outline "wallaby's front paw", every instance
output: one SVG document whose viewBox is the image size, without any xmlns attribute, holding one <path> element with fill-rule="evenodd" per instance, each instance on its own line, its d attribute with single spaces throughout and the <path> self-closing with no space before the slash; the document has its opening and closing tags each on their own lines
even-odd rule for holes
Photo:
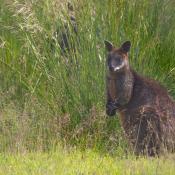
<svg viewBox="0 0 175 175">
<path fill-rule="evenodd" d="M 113 103 L 109 103 L 107 104 L 106 105 L 106 114 L 109 116 L 114 116 L 116 113 L 116 106 L 113 105 Z"/>
<path fill-rule="evenodd" d="M 113 110 L 106 109 L 106 114 L 109 116 L 113 116 L 117 113 L 115 112 L 117 111 Z"/>
<path fill-rule="evenodd" d="M 119 108 L 119 104 L 113 102 L 109 102 L 106 104 L 106 108 L 108 108 L 112 110 L 117 110 Z"/>
</svg>

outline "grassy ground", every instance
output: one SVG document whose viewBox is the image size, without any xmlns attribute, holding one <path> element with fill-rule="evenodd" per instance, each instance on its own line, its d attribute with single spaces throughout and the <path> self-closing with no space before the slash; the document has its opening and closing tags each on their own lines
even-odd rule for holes
<svg viewBox="0 0 175 175">
<path fill-rule="evenodd" d="M 19 174 L 28 175 L 26 174 L 33 175 L 52 175 L 56 174 L 61 175 L 118 175 L 174 175 L 175 169 L 175 158 L 173 155 L 165 157 L 157 158 L 137 158 L 133 157 L 125 158 L 112 157 L 108 155 L 102 155 L 95 152 L 91 150 L 86 150 L 85 152 L 81 152 L 76 150 L 72 150 L 68 151 L 59 148 L 56 152 L 43 153 L 37 152 L 39 153 L 32 153 L 12 155 L 10 154 L 0 154 L 0 174 L 13 175 L 21 175 Z"/>
</svg>

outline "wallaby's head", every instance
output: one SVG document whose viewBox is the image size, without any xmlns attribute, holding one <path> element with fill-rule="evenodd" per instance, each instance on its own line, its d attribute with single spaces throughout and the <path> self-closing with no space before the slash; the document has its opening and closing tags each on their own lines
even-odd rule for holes
<svg viewBox="0 0 175 175">
<path fill-rule="evenodd" d="M 108 51 L 107 58 L 107 66 L 110 72 L 113 73 L 122 72 L 122 71 L 127 69 L 129 68 L 128 53 L 130 49 L 131 45 L 131 42 L 129 41 L 124 42 L 119 48 L 116 48 L 113 44 L 108 41 L 105 41 L 106 50 Z"/>
</svg>

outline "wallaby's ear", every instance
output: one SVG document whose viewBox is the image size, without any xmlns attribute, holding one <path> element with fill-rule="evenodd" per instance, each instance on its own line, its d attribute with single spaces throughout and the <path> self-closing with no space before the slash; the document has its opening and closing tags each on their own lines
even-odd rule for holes
<svg viewBox="0 0 175 175">
<path fill-rule="evenodd" d="M 121 47 L 122 50 L 127 53 L 128 52 L 130 51 L 131 43 L 130 41 L 127 41 L 123 43 Z"/>
<path fill-rule="evenodd" d="M 106 49 L 106 50 L 110 52 L 113 48 L 113 44 L 110 42 L 106 40 L 104 42 Z"/>
</svg>

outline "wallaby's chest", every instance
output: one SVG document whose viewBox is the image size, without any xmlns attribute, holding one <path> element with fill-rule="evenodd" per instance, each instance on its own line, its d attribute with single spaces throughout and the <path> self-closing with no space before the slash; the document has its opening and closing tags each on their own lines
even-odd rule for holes
<svg viewBox="0 0 175 175">
<path fill-rule="evenodd" d="M 115 77 L 108 76 L 107 79 L 107 85 L 108 93 L 110 97 L 113 102 L 117 102 L 122 105 L 127 103 L 129 100 L 131 96 L 133 83 L 133 80 L 131 76 L 126 76 L 126 74 L 121 74 L 114 78 Z"/>
<path fill-rule="evenodd" d="M 109 94 L 112 100 L 114 101 L 119 98 L 119 96 L 126 90 L 124 89 L 125 83 L 126 83 L 124 78 L 122 77 L 114 78 L 116 79 L 109 77 L 111 76 L 107 77 L 107 86 Z"/>
<path fill-rule="evenodd" d="M 107 77 L 107 87 L 108 93 L 110 96 L 110 97 L 112 100 L 113 101 L 116 99 L 117 95 L 116 96 L 117 92 L 116 87 L 116 82 L 113 80 L 109 78 L 111 77 Z"/>
</svg>

